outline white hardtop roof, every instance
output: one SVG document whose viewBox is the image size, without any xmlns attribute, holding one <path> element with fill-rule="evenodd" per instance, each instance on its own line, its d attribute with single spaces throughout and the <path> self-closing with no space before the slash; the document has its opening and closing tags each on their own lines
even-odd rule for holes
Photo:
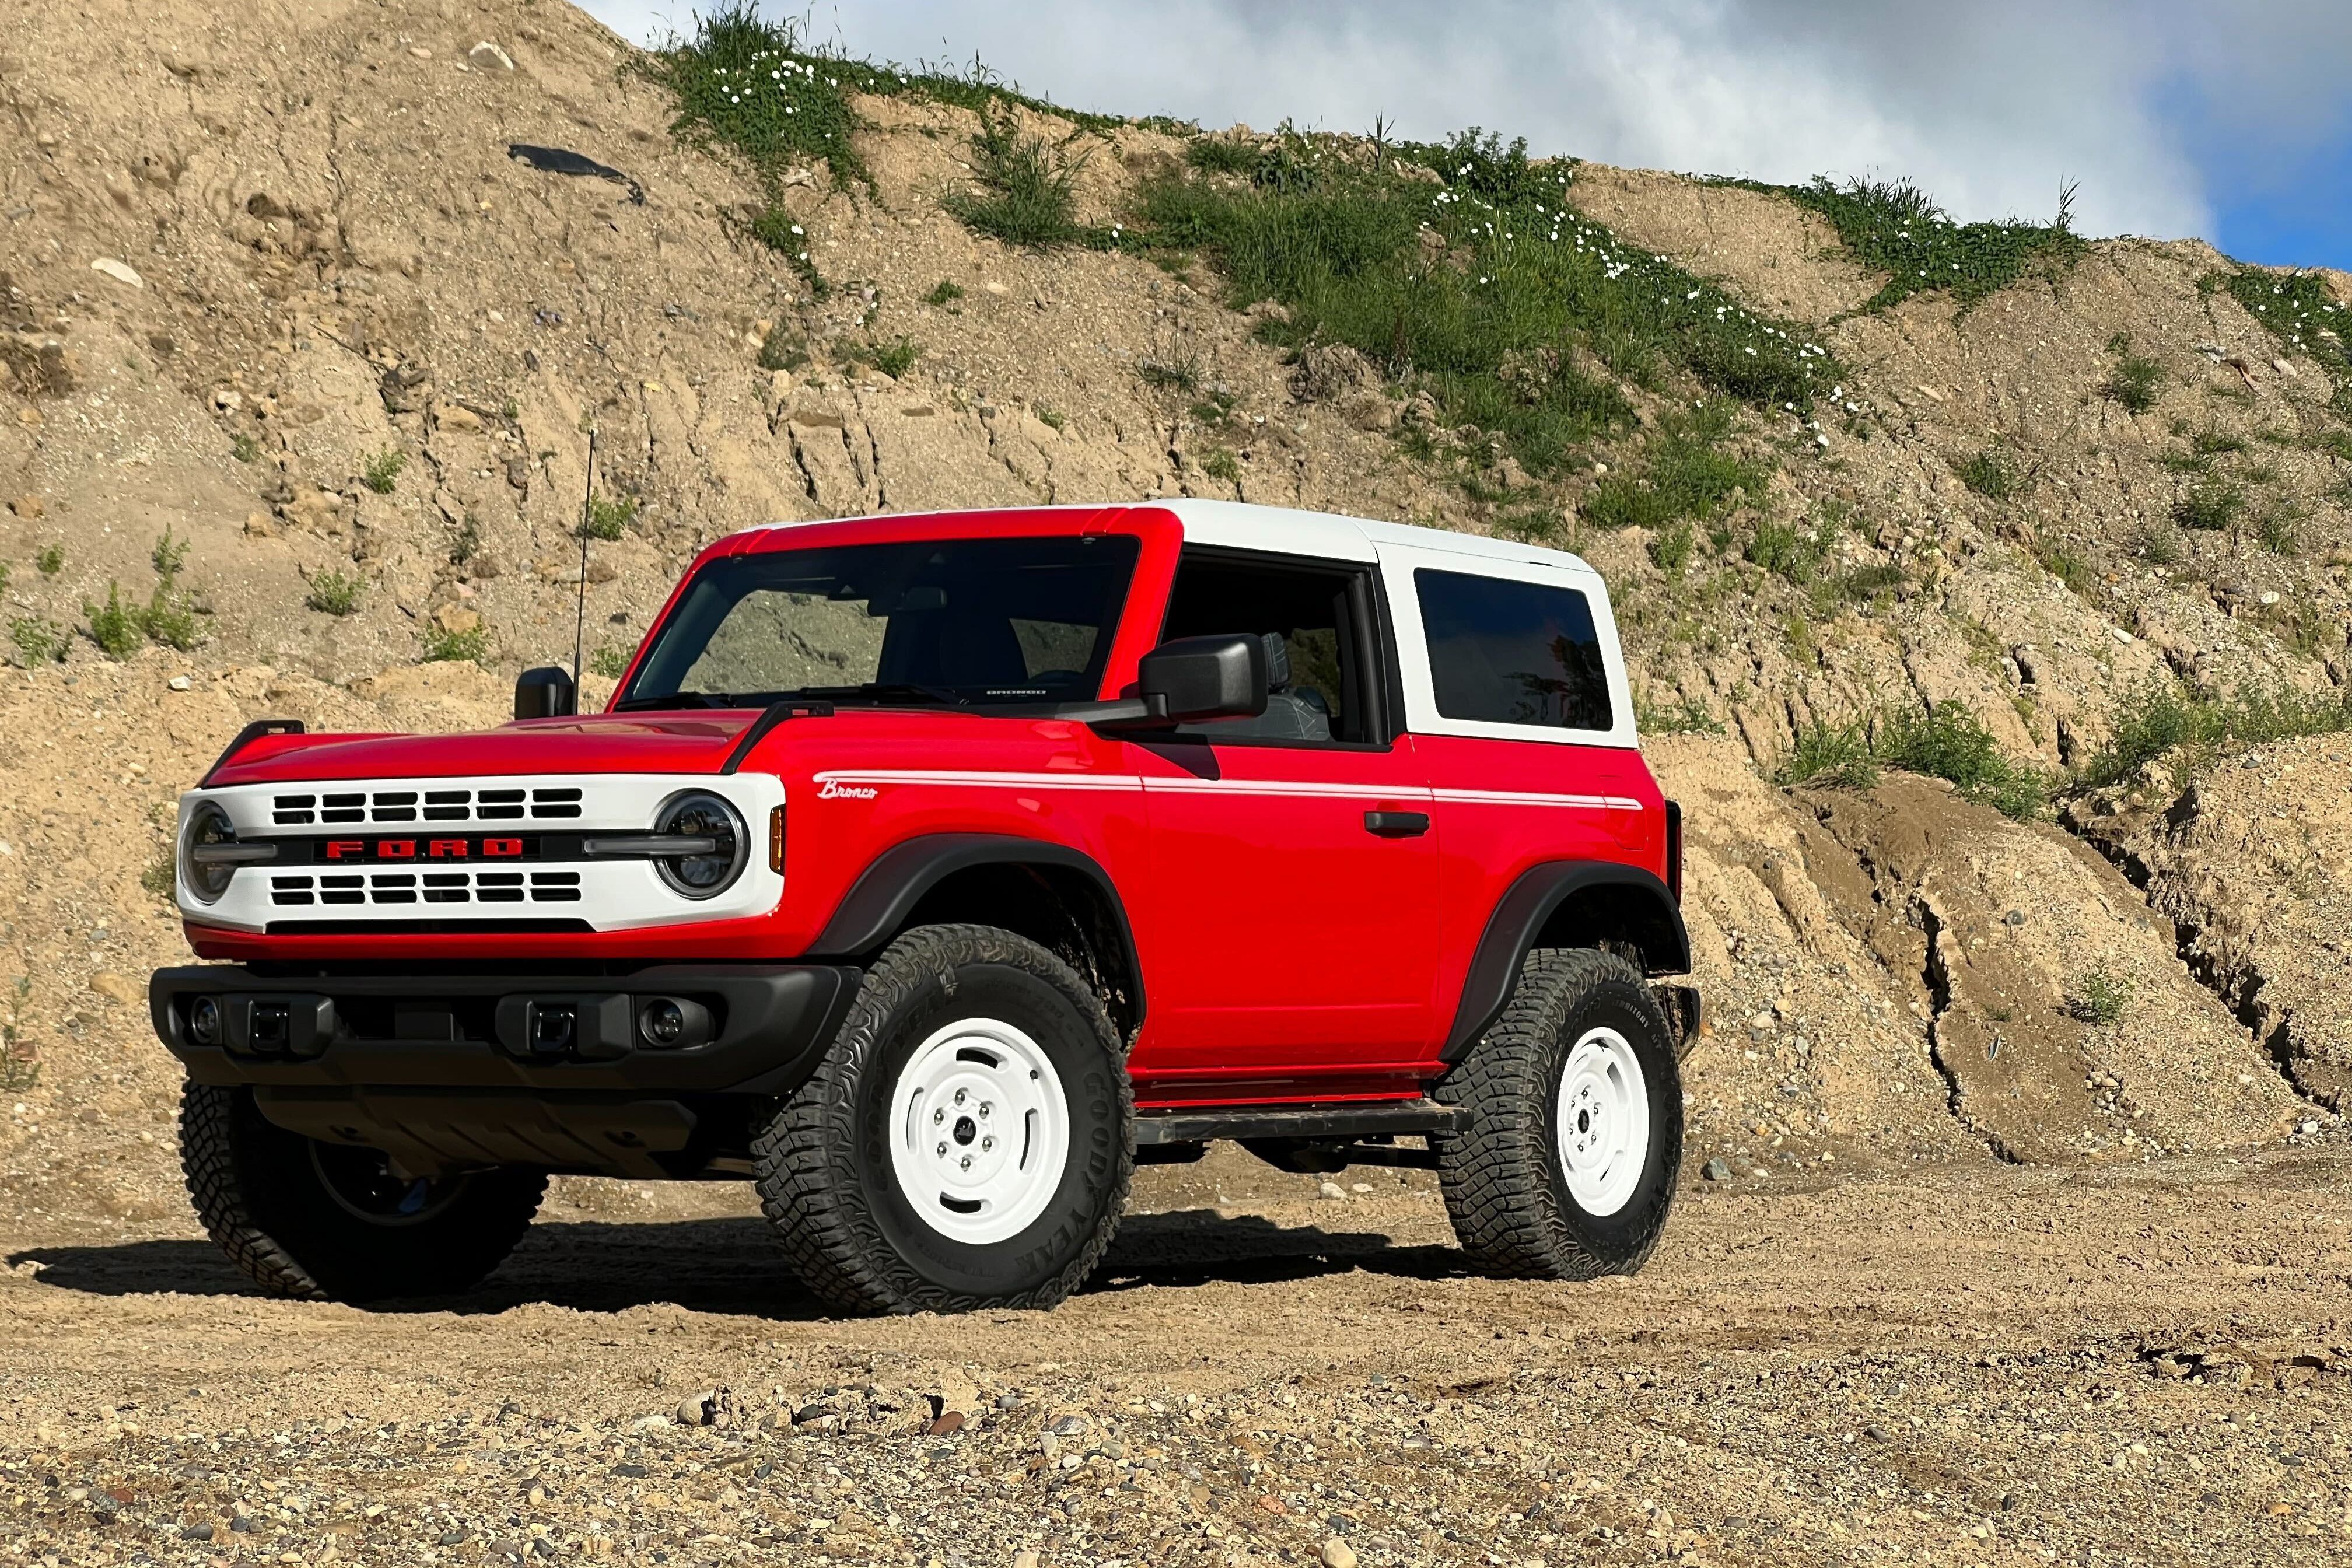
<svg viewBox="0 0 2352 1568">
<path fill-rule="evenodd" d="M 1379 546 L 1425 549 L 1501 562 L 1529 563 L 1596 576 L 1591 567 L 1577 555 L 1520 542 L 1479 536 L 1445 530 L 1364 520 L 1338 514 L 1206 499 L 1180 498 L 1066 504 L 1033 509 L 1094 511 L 1120 507 L 1154 508 L 1175 514 L 1189 542 L 1327 559 L 1371 562 Z M 805 524 L 780 521 L 765 527 L 790 528 Z"/>
</svg>

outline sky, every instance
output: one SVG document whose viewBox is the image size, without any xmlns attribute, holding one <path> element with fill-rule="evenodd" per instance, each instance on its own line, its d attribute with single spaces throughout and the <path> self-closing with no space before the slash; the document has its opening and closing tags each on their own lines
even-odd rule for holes
<svg viewBox="0 0 2352 1568">
<path fill-rule="evenodd" d="M 880 61 L 984 62 L 1000 76 L 1066 107 L 1270 129 L 1286 117 L 1306 129 L 1361 132 L 1382 115 L 1406 138 L 1433 141 L 1471 123 L 1529 141 L 1531 151 L 1627 165 L 1799 183 L 1815 174 L 1913 179 L 1957 218 L 2052 217 L 2068 184 L 2080 232 L 2202 237 L 2248 262 L 2352 268 L 2352 0 L 830 0 L 803 3 L 770 11 L 803 24 L 807 39 Z M 667 0 L 585 0 L 588 11 L 640 42 L 692 28 L 693 8 Z"/>
</svg>

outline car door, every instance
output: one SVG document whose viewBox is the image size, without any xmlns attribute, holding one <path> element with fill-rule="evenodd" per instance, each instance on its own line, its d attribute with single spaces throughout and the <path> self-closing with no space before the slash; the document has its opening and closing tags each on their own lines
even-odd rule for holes
<svg viewBox="0 0 2352 1568">
<path fill-rule="evenodd" d="M 1215 721 L 1129 743 L 1131 766 L 1142 781 L 1152 872 L 1148 918 L 1154 970 L 1151 1025 L 1133 1063 L 1138 1078 L 1261 1079 L 1392 1068 L 1432 1058 L 1442 1030 L 1433 1008 L 1438 858 L 1426 779 L 1410 738 L 1396 732 L 1375 570 L 1362 566 L 1193 548 L 1181 561 L 1161 638 L 1222 632 L 1277 636 L 1289 671 L 1261 718 Z"/>
</svg>

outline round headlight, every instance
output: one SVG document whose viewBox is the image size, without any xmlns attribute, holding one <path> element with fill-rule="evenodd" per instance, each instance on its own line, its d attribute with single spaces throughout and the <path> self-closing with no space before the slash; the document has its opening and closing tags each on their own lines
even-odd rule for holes
<svg viewBox="0 0 2352 1568">
<path fill-rule="evenodd" d="M 182 882 L 195 898 L 206 904 L 216 902 L 228 889 L 236 868 L 232 864 L 203 864 L 194 859 L 192 852 L 200 847 L 230 843 L 236 839 L 235 828 L 226 812 L 217 803 L 208 801 L 199 804 L 189 815 L 181 835 L 180 865 Z"/>
<path fill-rule="evenodd" d="M 681 896 L 697 900 L 710 899 L 727 889 L 739 878 L 748 859 L 749 837 L 740 815 L 730 804 L 716 795 L 697 791 L 673 796 L 662 805 L 656 821 L 656 834 L 709 840 L 712 846 L 709 852 L 656 858 L 655 865 L 664 882 Z"/>
</svg>

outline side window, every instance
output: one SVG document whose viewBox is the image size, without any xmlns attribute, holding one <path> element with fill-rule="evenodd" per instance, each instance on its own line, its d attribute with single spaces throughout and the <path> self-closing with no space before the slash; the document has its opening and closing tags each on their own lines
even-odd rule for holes
<svg viewBox="0 0 2352 1568">
<path fill-rule="evenodd" d="M 1180 734 L 1211 741 L 1248 740 L 1304 745 L 1375 741 L 1365 675 L 1371 642 L 1364 616 L 1370 602 L 1367 573 L 1188 551 L 1180 563 L 1161 639 L 1223 634 L 1277 635 L 1287 657 L 1288 679 L 1270 694 L 1266 713 L 1256 718 L 1218 721 L 1181 730 Z"/>
<path fill-rule="evenodd" d="M 1580 591 L 1549 584 L 1421 568 L 1413 575 L 1426 637 L 1438 712 L 1447 719 L 1550 728 L 1609 730 L 1613 723 L 1605 665 L 1588 599 Z"/>
</svg>

